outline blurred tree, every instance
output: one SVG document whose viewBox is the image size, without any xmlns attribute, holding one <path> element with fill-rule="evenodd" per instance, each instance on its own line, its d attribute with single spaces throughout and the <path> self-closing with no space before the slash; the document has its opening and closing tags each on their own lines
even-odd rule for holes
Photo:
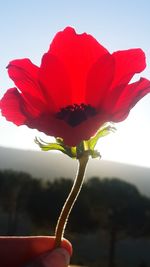
<svg viewBox="0 0 150 267">
<path fill-rule="evenodd" d="M 37 184 L 33 187 L 32 192 L 28 200 L 28 212 L 33 221 L 36 225 L 40 227 L 44 227 L 49 229 L 51 226 L 51 232 L 53 233 L 54 228 L 60 212 L 66 198 L 72 185 L 72 181 L 69 179 L 60 178 L 53 181 L 47 181 L 41 184 Z"/>
<path fill-rule="evenodd" d="M 70 216 L 69 221 L 68 229 L 72 232 L 86 234 L 90 232 L 90 233 L 94 231 L 99 227 L 92 213 L 92 199 L 89 197 L 88 190 L 86 183 L 83 186 L 78 198 L 72 211 Z"/>
<path fill-rule="evenodd" d="M 17 231 L 17 227 L 18 219 L 19 214 L 25 212 L 26 210 L 26 205 L 29 192 L 29 189 L 31 184 L 32 178 L 29 174 L 22 172 L 18 172 L 10 170 L 0 171 L 0 203 L 2 210 L 8 214 L 8 220 L 7 235 L 15 235 Z"/>
<path fill-rule="evenodd" d="M 97 177 L 93 177 L 84 184 L 78 199 L 73 209 L 66 229 L 71 232 L 84 234 L 98 231 L 102 229 L 109 237 L 109 260 L 108 267 L 115 267 L 115 256 L 117 240 L 125 237 L 129 235 L 133 237 L 148 236 L 150 235 L 150 199 L 141 195 L 135 186 L 126 182 L 115 178 L 111 179 L 100 179 Z M 25 213 L 30 217 L 37 228 L 43 227 L 53 234 L 55 225 L 65 200 L 72 186 L 73 180 L 62 178 L 51 181 L 45 181 L 41 179 L 36 179 L 30 176 L 29 174 L 21 172 L 15 172 L 11 170 L 6 171 L 0 171 L 0 206 L 8 215 L 8 229 L 7 234 L 12 235 L 17 234 L 17 228 L 18 218 L 20 214 Z"/>
<path fill-rule="evenodd" d="M 54 229 L 56 225 L 62 207 L 69 193 L 73 183 L 71 179 L 60 178 L 53 181 L 48 181 L 43 185 L 38 187 L 34 187 L 32 193 L 29 198 L 28 203 L 28 211 L 34 223 L 40 227 L 51 228 L 51 233 L 54 233 Z M 89 197 L 88 199 L 86 184 L 82 187 L 82 191 L 71 213 L 67 227 L 68 232 L 81 233 L 91 232 L 92 229 L 95 229 L 95 223 L 91 215 L 91 205 Z"/>
<path fill-rule="evenodd" d="M 145 196 L 143 196 L 143 203 L 142 207 L 144 211 L 145 217 L 144 224 L 143 222 L 143 227 L 141 229 L 140 235 L 144 237 L 145 238 L 149 239 L 150 237 L 150 198 L 149 198 Z"/>
<path fill-rule="evenodd" d="M 87 181 L 88 189 L 88 195 L 92 202 L 92 212 L 97 220 L 101 229 L 105 229 L 109 234 L 109 255 L 108 260 L 109 258 L 108 267 L 115 267 L 115 259 L 116 245 L 118 238 L 121 238 L 126 235 L 136 235 L 139 230 L 143 225 L 145 219 L 145 215 L 143 207 L 142 197 L 136 187 L 124 181 L 115 178 L 111 179 L 106 179 L 108 178 L 102 179 L 94 178 Z"/>
</svg>

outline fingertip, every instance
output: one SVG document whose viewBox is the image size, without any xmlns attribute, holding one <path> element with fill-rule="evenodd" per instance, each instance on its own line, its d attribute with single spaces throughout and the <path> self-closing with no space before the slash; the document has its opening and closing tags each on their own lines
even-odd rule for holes
<svg viewBox="0 0 150 267">
<path fill-rule="evenodd" d="M 61 247 L 67 250 L 70 256 L 71 256 L 73 252 L 72 245 L 67 239 L 63 238 L 61 242 Z"/>
<path fill-rule="evenodd" d="M 45 266 L 43 267 L 68 267 L 68 266 L 70 262 L 70 255 L 67 249 L 59 247 L 61 248 L 57 248 L 50 252 L 46 253 L 46 254 L 41 256 L 38 260 L 35 261 L 33 265 L 27 267 Z"/>
<path fill-rule="evenodd" d="M 44 254 L 37 258 L 32 262 L 28 264 L 25 266 L 24 267 L 43 267 L 68 267 L 68 266 L 70 262 L 70 255 L 68 251 L 64 248 L 60 247 L 61 248 L 57 248 L 52 251 L 50 251 Z"/>
<path fill-rule="evenodd" d="M 55 250 L 51 252 L 50 256 L 50 260 L 55 259 L 55 265 L 58 267 L 67 267 L 69 265 L 70 261 L 70 255 L 68 251 L 69 250 L 67 250 L 64 248 L 59 248 L 55 249 Z"/>
</svg>

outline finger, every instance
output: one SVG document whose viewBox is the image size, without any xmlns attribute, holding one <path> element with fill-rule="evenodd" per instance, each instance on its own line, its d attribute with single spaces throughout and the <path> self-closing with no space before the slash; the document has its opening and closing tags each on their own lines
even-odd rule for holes
<svg viewBox="0 0 150 267">
<path fill-rule="evenodd" d="M 31 237 L 0 237 L 0 266 L 23 267 L 21 266 L 23 266 L 37 258 L 45 254 L 49 251 L 53 251 L 55 244 L 55 236 L 33 236 Z M 71 244 L 68 240 L 64 239 L 63 238 L 61 245 L 61 247 L 67 250 L 70 255 L 72 254 L 72 248 Z"/>
<path fill-rule="evenodd" d="M 63 248 L 58 248 L 52 251 L 53 252 L 48 252 L 42 255 L 37 259 L 33 262 L 32 263 L 25 266 L 23 267 L 67 267 L 69 264 L 70 260 L 70 256 L 67 250 Z"/>
</svg>

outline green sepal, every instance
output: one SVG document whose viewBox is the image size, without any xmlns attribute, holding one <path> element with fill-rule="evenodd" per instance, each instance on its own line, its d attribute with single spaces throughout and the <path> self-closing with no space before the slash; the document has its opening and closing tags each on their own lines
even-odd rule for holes
<svg viewBox="0 0 150 267">
<path fill-rule="evenodd" d="M 99 139 L 106 136 L 112 132 L 113 132 L 117 129 L 113 126 L 109 125 L 105 126 L 105 124 L 96 134 L 96 135 L 92 137 L 92 138 L 87 141 L 88 142 L 88 146 L 91 151 L 94 151 L 94 149 Z"/>
<path fill-rule="evenodd" d="M 105 136 L 109 134 L 110 132 L 114 132 L 116 130 L 115 127 L 111 126 L 112 125 L 105 124 L 96 134 L 96 135 L 91 138 L 91 139 L 80 142 L 77 146 L 71 147 L 65 144 L 62 138 L 56 138 L 56 142 L 54 143 L 50 143 L 46 142 L 41 139 L 36 137 L 35 139 L 35 143 L 38 144 L 41 149 L 41 150 L 46 151 L 55 150 L 60 151 L 65 154 L 74 159 L 78 159 L 82 157 L 84 153 L 86 153 L 93 158 L 101 157 L 100 153 L 96 150 L 95 151 L 95 147 L 97 143 L 100 138 Z"/>
<path fill-rule="evenodd" d="M 56 138 L 56 143 L 49 143 L 44 141 L 40 138 L 35 137 L 37 138 L 35 138 L 35 143 L 40 147 L 42 151 L 46 151 L 55 150 L 59 151 L 67 155 L 72 158 L 76 158 L 76 147 L 70 147 L 65 145 L 63 141 L 64 140 L 60 138 Z"/>
<path fill-rule="evenodd" d="M 101 158 L 100 152 L 96 150 L 92 150 L 94 151 L 90 151 L 90 156 L 93 158 Z"/>
<path fill-rule="evenodd" d="M 60 150 L 58 151 L 64 152 L 65 150 L 60 144 L 56 143 L 48 143 L 39 138 L 36 137 L 35 139 L 35 143 L 39 145 L 39 146 L 43 151 L 56 150 Z"/>
</svg>

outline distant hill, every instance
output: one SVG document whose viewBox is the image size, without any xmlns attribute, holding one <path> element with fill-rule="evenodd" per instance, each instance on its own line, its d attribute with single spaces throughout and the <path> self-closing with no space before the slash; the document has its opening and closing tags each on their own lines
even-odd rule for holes
<svg viewBox="0 0 150 267">
<path fill-rule="evenodd" d="M 77 165 L 77 161 L 73 160 L 68 157 L 61 154 L 52 152 L 30 151 L 15 149 L 10 148 L 0 147 L 0 169 L 11 169 L 19 171 L 24 171 L 29 173 L 35 177 L 47 179 L 60 178 L 58 177 L 74 178 L 76 173 Z M 123 179 L 133 184 L 135 184 L 142 193 L 150 196 L 150 168 L 146 168 L 137 166 L 130 165 L 113 162 L 95 159 L 89 161 L 86 176 L 88 178 L 95 176 L 101 177 L 102 178 L 107 177 L 111 178 L 114 177 L 118 178 Z"/>
</svg>

